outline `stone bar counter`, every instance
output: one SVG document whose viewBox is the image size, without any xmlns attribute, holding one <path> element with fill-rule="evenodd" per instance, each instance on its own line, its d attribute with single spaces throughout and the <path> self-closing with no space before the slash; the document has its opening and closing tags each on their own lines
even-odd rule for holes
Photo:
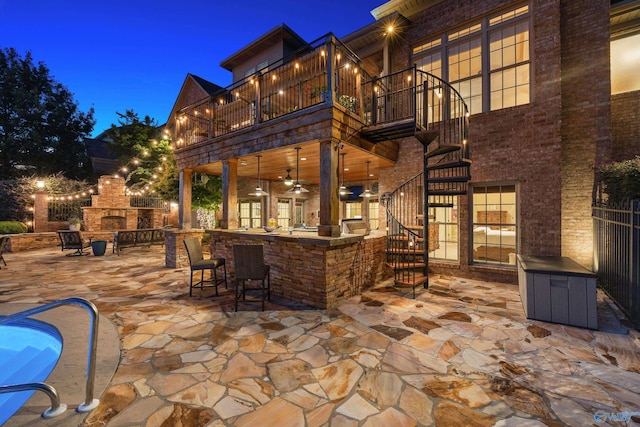
<svg viewBox="0 0 640 427">
<path fill-rule="evenodd" d="M 291 300 L 324 309 L 332 307 L 339 302 L 359 294 L 365 289 L 392 276 L 392 272 L 385 264 L 385 232 L 375 231 L 369 236 L 349 234 L 343 234 L 339 237 L 330 237 L 318 236 L 317 232 L 302 229 L 268 232 L 261 229 L 243 230 L 206 230 L 211 236 L 210 244 L 212 257 L 225 257 L 231 281 L 234 276 L 233 244 L 264 244 L 265 263 L 271 266 L 271 294 Z"/>
</svg>

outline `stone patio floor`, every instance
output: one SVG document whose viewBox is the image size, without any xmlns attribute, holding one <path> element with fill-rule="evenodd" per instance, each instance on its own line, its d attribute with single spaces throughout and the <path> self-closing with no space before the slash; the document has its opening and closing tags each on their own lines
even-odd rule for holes
<svg viewBox="0 0 640 427">
<path fill-rule="evenodd" d="M 211 289 L 188 296 L 189 268 L 165 269 L 163 248 L 125 250 L 121 255 L 66 257 L 57 248 L 4 255 L 8 265 L 0 270 L 0 305 L 19 303 L 41 304 L 69 297 L 83 297 L 93 302 L 102 314 L 114 324 L 120 337 L 111 344 L 120 351 L 120 362 L 104 392 L 96 392 L 102 403 L 88 416 L 74 413 L 76 402 L 69 402 L 68 415 L 60 421 L 32 418 L 24 425 L 143 426 L 303 426 L 316 427 L 431 426 L 546 426 L 624 425 L 614 419 L 637 411 L 628 425 L 640 425 L 640 334 L 628 325 L 610 301 L 599 291 L 599 332 L 526 319 L 516 286 L 433 275 L 429 290 L 421 290 L 415 301 L 386 282 L 329 310 L 317 310 L 276 298 L 260 313 L 258 304 L 242 303 L 238 313 L 232 312 L 232 290 L 225 290 L 216 298 Z M 65 390 L 59 390 L 63 402 Z"/>
</svg>

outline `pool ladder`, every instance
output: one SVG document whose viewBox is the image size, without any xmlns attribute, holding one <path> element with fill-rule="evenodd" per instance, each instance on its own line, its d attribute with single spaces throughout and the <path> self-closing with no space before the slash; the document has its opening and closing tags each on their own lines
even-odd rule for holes
<svg viewBox="0 0 640 427">
<path fill-rule="evenodd" d="M 9 323 L 14 320 L 28 318 L 34 315 L 65 305 L 75 305 L 83 307 L 89 312 L 91 319 L 88 354 L 88 359 L 85 401 L 77 407 L 77 412 L 88 412 L 94 409 L 99 403 L 99 399 L 94 399 L 94 390 L 98 324 L 98 310 L 92 302 L 82 298 L 67 298 L 40 306 L 9 315 L 5 317 L 0 317 L 0 324 Z M 5 393 L 25 391 L 29 390 L 42 391 L 50 398 L 51 403 L 51 407 L 44 411 L 42 415 L 45 418 L 52 418 L 61 414 L 67 409 L 67 405 L 60 403 L 59 395 L 54 387 L 48 384 L 40 382 L 0 386 L 0 393 Z"/>
</svg>

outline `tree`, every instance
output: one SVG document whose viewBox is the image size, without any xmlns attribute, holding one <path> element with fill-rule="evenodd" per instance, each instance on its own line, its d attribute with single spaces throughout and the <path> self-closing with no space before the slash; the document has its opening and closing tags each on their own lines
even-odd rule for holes
<svg viewBox="0 0 640 427">
<path fill-rule="evenodd" d="M 172 152 L 168 140 L 162 137 L 161 129 L 153 118 L 146 116 L 141 121 L 139 115 L 132 110 L 127 110 L 124 114 L 116 112 L 119 117 L 118 124 L 112 124 L 110 129 L 105 132 L 105 138 L 110 139 L 112 148 L 118 159 L 124 166 L 122 171 L 125 175 L 126 184 L 132 192 L 148 192 L 154 188 L 166 171 L 167 166 L 172 160 Z M 171 191 L 168 187 L 166 191 Z"/>
<path fill-rule="evenodd" d="M 636 156 L 635 158 L 619 162 L 615 162 L 600 168 L 600 176 L 604 186 L 604 191 L 608 197 L 608 203 L 613 204 L 640 199 L 640 156 Z"/>
<path fill-rule="evenodd" d="M 78 105 L 67 88 L 53 79 L 44 63 L 34 64 L 31 53 L 27 52 L 23 59 L 14 48 L 0 49 L 0 180 L 35 174 L 42 176 L 55 174 L 59 172 L 72 179 L 82 179 L 88 177 L 91 171 L 90 163 L 85 153 L 83 140 L 90 135 L 95 124 L 93 107 L 86 113 L 79 111 Z"/>
<path fill-rule="evenodd" d="M 110 129 L 105 132 L 105 137 L 110 139 L 114 153 L 122 164 L 126 165 L 126 183 L 131 191 L 143 193 L 155 192 L 165 201 L 177 201 L 179 193 L 179 178 L 178 169 L 172 152 L 170 139 L 164 135 L 154 119 L 147 116 L 141 121 L 139 115 L 132 110 L 128 110 L 123 114 L 117 113 L 120 118 L 118 125 L 113 124 Z M 204 212 L 200 216 L 207 216 L 208 222 L 212 223 L 215 211 L 219 209 L 221 201 L 222 184 L 220 177 L 198 173 L 194 173 L 192 185 L 192 207 Z"/>
</svg>

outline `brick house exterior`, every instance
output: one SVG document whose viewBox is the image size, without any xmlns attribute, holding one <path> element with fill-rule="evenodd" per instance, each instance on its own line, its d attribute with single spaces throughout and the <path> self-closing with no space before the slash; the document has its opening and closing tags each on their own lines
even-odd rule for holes
<svg viewBox="0 0 640 427">
<path fill-rule="evenodd" d="M 590 269 L 592 262 L 591 208 L 597 186 L 597 169 L 608 162 L 630 158 L 640 152 L 640 91 L 611 95 L 610 62 L 611 23 L 610 0 L 543 0 L 517 1 L 425 0 L 388 2 L 371 11 L 377 21 L 346 36 L 327 51 L 348 46 L 371 76 L 383 76 L 415 66 L 440 66 L 443 79 L 458 89 L 470 106 L 469 133 L 472 160 L 468 194 L 456 196 L 453 210 L 428 212 L 424 217 L 447 218 L 439 224 L 443 234 L 441 248 L 450 245 L 451 253 L 430 257 L 430 271 L 434 272 L 516 283 L 515 254 L 568 256 Z M 399 138 L 380 144 L 371 144 L 357 132 L 363 126 L 334 100 L 326 111 L 318 104 L 301 111 L 294 107 L 275 120 L 263 121 L 251 112 L 252 125 L 237 125 L 224 135 L 211 133 L 189 144 L 180 138 L 180 115 L 194 104 L 234 92 L 240 81 L 225 89 L 189 74 L 166 124 L 176 140 L 175 154 L 181 174 L 182 192 L 181 211 L 190 210 L 189 181 L 192 171 L 223 175 L 223 228 L 239 227 L 237 204 L 257 176 L 238 165 L 263 152 L 264 187 L 273 190 L 263 203 L 262 224 L 270 217 L 278 217 L 278 202 L 289 196 L 279 180 L 292 161 L 292 146 L 312 147 L 316 163 L 316 175 L 307 177 L 310 192 L 302 197 L 308 202 L 304 222 L 318 220 L 321 235 L 334 236 L 338 220 L 345 217 L 345 206 L 335 195 L 339 180 L 338 148 L 352 149 L 346 159 L 372 160 L 375 168 L 374 179 L 379 194 L 391 192 L 423 169 L 423 146 L 413 137 Z M 285 25 L 252 43 L 252 50 L 266 40 L 281 37 L 282 56 L 305 44 Z M 521 57 L 514 66 L 518 80 L 510 93 L 509 31 L 515 31 Z M 477 231 L 481 228 L 498 235 L 497 252 L 493 259 L 479 242 Z M 245 48 L 223 62 L 227 66 L 252 63 Z M 365 185 L 370 178 L 354 171 L 349 184 Z M 477 66 L 483 70 L 462 77 L 464 67 Z M 395 25 L 396 38 L 391 34 L 381 35 L 387 25 Z M 387 216 L 380 206 L 378 219 L 382 230 Z M 503 66 L 494 66 L 494 53 L 502 55 Z M 363 203 L 362 216 L 368 220 L 369 201 Z M 479 52 L 476 63 L 462 57 Z M 338 84 L 329 80 L 328 91 Z M 189 228 L 187 216 L 181 226 Z M 275 65 L 262 75 L 276 71 Z M 495 90 L 499 78 L 502 90 Z M 269 57 L 276 55 L 271 47 Z"/>
</svg>

